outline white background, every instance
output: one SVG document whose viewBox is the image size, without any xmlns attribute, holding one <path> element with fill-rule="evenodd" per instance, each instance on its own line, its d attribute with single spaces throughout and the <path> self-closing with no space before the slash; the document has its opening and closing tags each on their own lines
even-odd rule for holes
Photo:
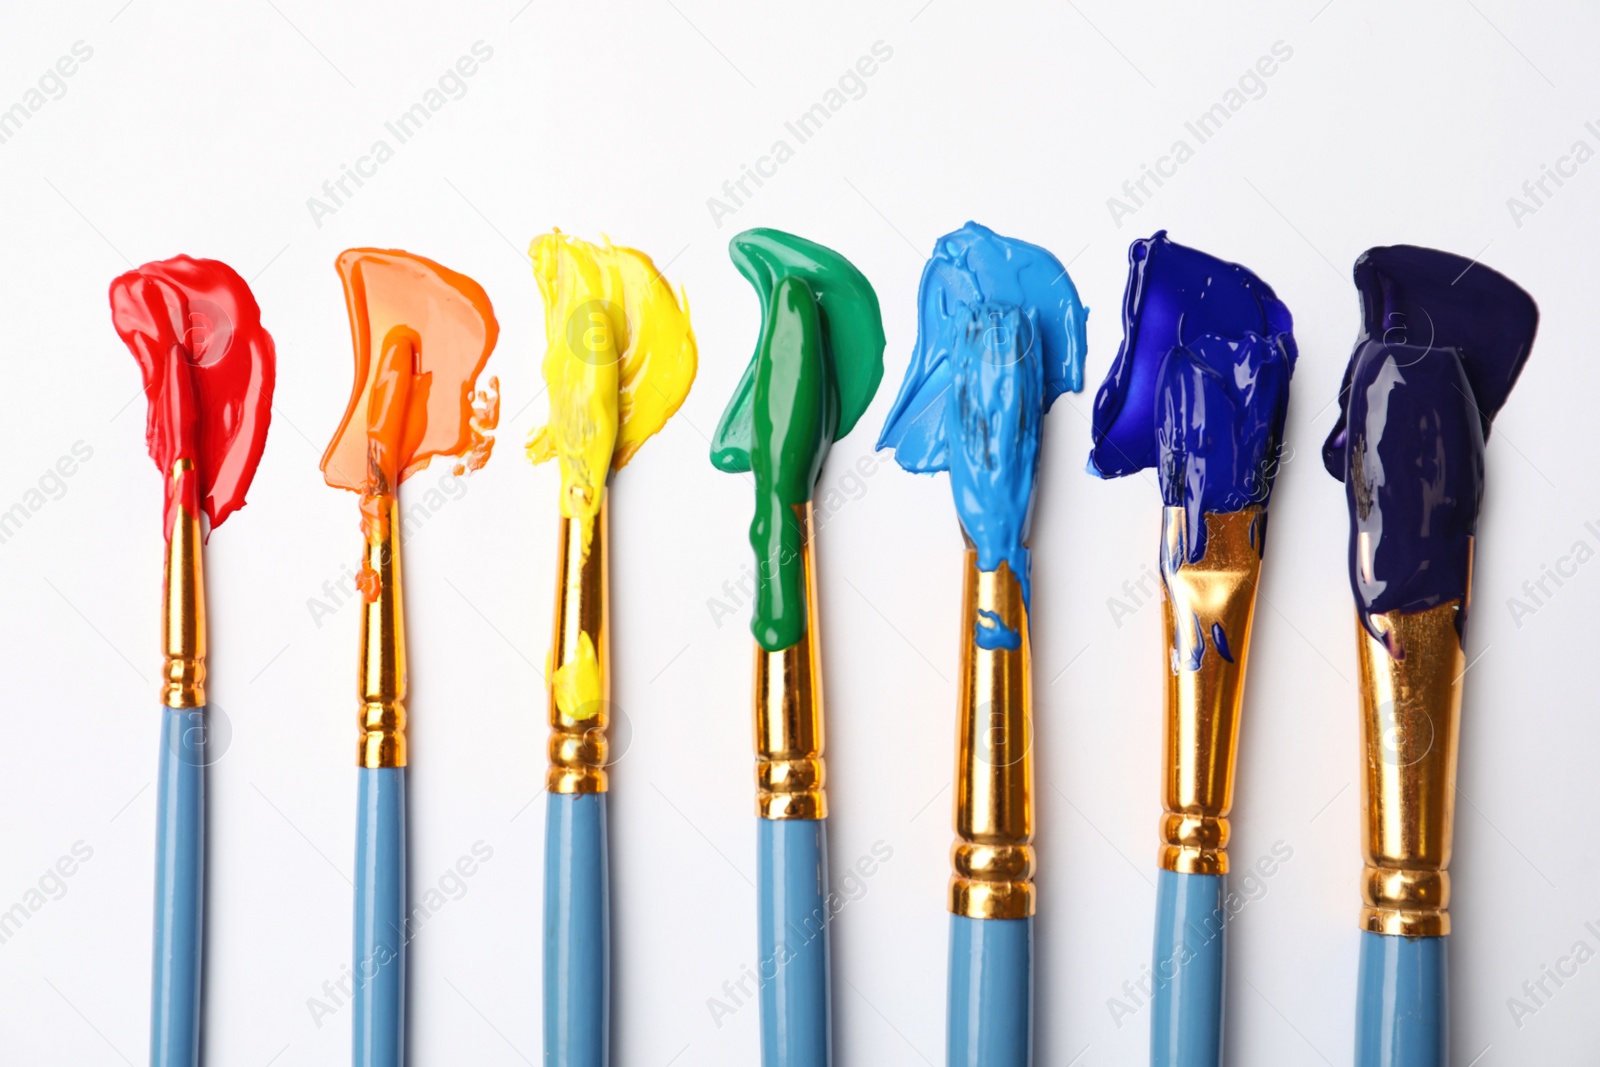
<svg viewBox="0 0 1600 1067">
<path fill-rule="evenodd" d="M 497 306 L 504 415 L 495 459 L 405 545 L 412 676 L 412 893 L 419 897 L 480 840 L 494 855 L 411 944 L 413 1063 L 538 1062 L 545 657 L 554 567 L 557 471 L 526 464 L 520 442 L 541 419 L 542 308 L 522 248 L 550 226 L 645 248 L 690 293 L 701 374 L 682 412 L 614 485 L 615 698 L 632 724 L 612 790 L 616 1062 L 644 1067 L 752 1064 L 758 1052 L 754 1005 L 717 1020 L 709 1002 L 756 957 L 747 607 L 719 617 L 711 605 L 749 564 L 750 486 L 709 466 L 706 441 L 755 341 L 758 304 L 724 252 L 736 229 L 775 225 L 830 244 L 857 262 L 879 290 L 888 338 L 884 388 L 821 478 L 844 495 L 820 537 L 833 865 L 841 871 L 883 841 L 893 852 L 833 927 L 837 1049 L 841 1064 L 941 1064 L 960 538 L 945 480 L 912 478 L 883 461 L 858 483 L 841 480 L 871 448 L 913 346 L 917 278 L 936 237 L 971 218 L 1056 251 L 1091 307 L 1087 393 L 1062 399 L 1048 420 L 1033 541 L 1038 768 L 1037 1062 L 1057 1067 L 1143 1063 L 1149 1012 L 1113 1010 L 1149 959 L 1158 807 L 1161 637 L 1153 603 L 1117 619 L 1107 602 L 1156 563 L 1159 497 L 1148 477 L 1103 485 L 1084 473 L 1091 397 L 1117 349 L 1126 244 L 1155 230 L 1256 269 L 1293 309 L 1300 352 L 1254 642 L 1232 854 L 1240 871 L 1282 843 L 1293 850 L 1232 928 L 1228 1021 L 1230 1064 L 1337 1064 L 1351 1060 L 1359 862 L 1355 666 L 1342 491 L 1317 458 L 1358 320 L 1349 266 L 1368 245 L 1415 241 L 1482 258 L 1533 292 L 1544 314 L 1531 363 L 1493 431 L 1480 536 L 1456 823 L 1453 1063 L 1577 1064 L 1600 1039 L 1600 963 L 1587 963 L 1519 1026 L 1507 1001 L 1582 940 L 1599 949 L 1593 794 L 1596 564 L 1518 620 L 1507 602 L 1580 541 L 1600 549 L 1591 430 L 1599 163 L 1588 163 L 1518 226 L 1506 202 L 1600 120 L 1593 52 L 1600 16 L 1577 2 L 1314 0 L 1234 5 L 1227 15 L 1186 4 L 829 2 L 767 7 L 693 0 L 557 4 L 548 0 L 345 6 L 286 0 L 9 5 L 0 46 L 0 109 L 18 101 L 79 40 L 94 54 L 0 151 L 1 511 L 20 501 L 81 440 L 93 454 L 0 550 L 0 638 L 10 699 L 0 766 L 0 910 L 18 902 L 80 840 L 93 855 L 0 951 L 0 1059 L 7 1064 L 139 1064 L 147 1055 L 161 531 L 159 478 L 144 452 L 137 371 L 108 322 L 107 283 L 132 265 L 182 252 L 227 260 L 252 282 L 280 358 L 272 436 L 246 507 L 209 544 L 210 694 L 232 735 L 209 780 L 208 1062 L 249 1067 L 347 1063 L 350 1013 L 311 1010 L 350 957 L 357 617 L 348 607 L 316 621 L 307 602 L 359 558 L 355 498 L 323 486 L 316 462 L 347 401 L 350 348 L 334 256 L 348 245 L 402 246 L 478 278 Z M 319 226 L 306 205 L 480 39 L 494 54 L 427 126 Z M 1119 228 L 1105 202 L 1158 157 L 1279 40 L 1293 52 L 1251 100 Z M 784 130 L 880 40 L 893 55 L 807 144 Z M 783 136 L 795 155 L 719 227 L 706 201 Z M 414 505 L 444 472 L 430 469 L 407 485 Z"/>
</svg>

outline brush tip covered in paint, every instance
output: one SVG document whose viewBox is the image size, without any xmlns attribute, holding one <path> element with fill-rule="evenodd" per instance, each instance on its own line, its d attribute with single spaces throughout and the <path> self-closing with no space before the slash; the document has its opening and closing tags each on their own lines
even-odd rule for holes
<svg viewBox="0 0 1600 1067">
<path fill-rule="evenodd" d="M 493 379 L 480 391 L 477 382 L 500 332 L 488 296 L 476 281 L 424 257 L 399 250 L 356 248 L 342 252 L 335 262 L 344 287 L 354 352 L 354 376 L 350 403 L 320 463 L 328 484 L 370 496 L 394 493 L 400 483 L 440 456 L 459 457 L 458 473 L 480 468 L 491 453 L 498 416 L 498 382 Z"/>
<path fill-rule="evenodd" d="M 810 501 L 828 451 L 861 417 L 881 383 L 885 340 L 877 296 L 863 274 L 839 253 L 809 240 L 775 230 L 757 229 L 738 234 L 730 243 L 730 256 L 762 300 L 762 325 L 754 353 L 720 421 L 712 442 L 711 461 L 721 471 L 754 473 L 756 505 L 749 536 L 758 561 L 752 632 L 762 647 L 774 652 L 794 645 L 804 635 L 808 615 L 803 560 L 805 530 L 799 513 Z"/>
<path fill-rule="evenodd" d="M 947 470 L 963 531 L 977 550 L 979 569 L 993 573 L 1005 562 L 1028 595 L 1030 560 L 1026 545 L 1033 504 L 1042 417 L 1060 393 L 1082 389 L 1087 311 L 1062 263 L 1045 249 L 971 222 L 939 239 L 923 273 L 919 291 L 918 339 L 900 392 L 880 434 L 877 448 L 892 448 L 898 465 L 917 474 Z M 1010 638 L 981 626 L 977 638 L 983 642 Z"/>
<path fill-rule="evenodd" d="M 1269 286 L 1249 269 L 1171 241 L 1164 230 L 1130 245 L 1130 268 L 1123 304 L 1124 341 L 1095 399 L 1089 472 L 1106 479 L 1156 469 L 1165 506 L 1187 509 L 1186 559 L 1196 561 L 1205 553 L 1205 513 L 1229 513 L 1267 504 L 1277 471 L 1292 374 L 1297 354 L 1291 313 Z"/>
<path fill-rule="evenodd" d="M 259 307 L 245 280 L 223 262 L 182 255 L 131 270 L 112 281 L 109 296 L 114 327 L 139 364 L 149 405 L 146 435 L 150 455 L 163 474 L 166 487 L 165 531 L 171 533 L 174 507 L 181 503 L 195 515 L 203 508 L 213 530 L 243 505 L 263 451 L 270 422 L 276 363 L 274 342 L 261 323 Z M 190 465 L 177 475 L 174 469 L 185 459 Z"/>
<path fill-rule="evenodd" d="M 529 437 L 528 456 L 536 463 L 556 457 L 562 473 L 562 512 L 569 517 L 592 517 L 599 509 L 609 474 L 625 466 L 646 440 L 661 430 L 686 399 L 697 369 L 697 347 L 684 296 L 674 292 L 645 253 L 609 242 L 597 245 L 555 231 L 537 237 L 528 249 L 544 301 L 547 350 L 542 366 L 550 397 L 550 417 Z"/>
<path fill-rule="evenodd" d="M 877 449 L 893 448 L 898 465 L 917 474 L 948 469 L 948 435 L 943 398 L 948 389 L 952 331 L 950 324 L 966 309 L 982 304 L 1013 306 L 1031 315 L 1043 378 L 1042 410 L 1047 411 L 1062 392 L 1082 390 L 1088 314 L 1065 267 L 1049 251 L 1028 242 L 1003 236 L 971 220 L 961 228 L 941 237 L 923 271 L 918 298 L 918 339 L 899 394 L 879 435 Z"/>
<path fill-rule="evenodd" d="M 1530 295 L 1503 275 L 1464 257 L 1414 245 L 1371 249 L 1359 258 L 1353 271 L 1362 306 L 1362 329 L 1341 386 L 1339 419 L 1323 448 L 1327 470 L 1345 483 L 1350 522 L 1349 567 L 1352 590 L 1368 633 L 1390 647 L 1377 617 L 1393 612 L 1420 612 L 1459 600 L 1457 632 L 1465 633 L 1476 525 L 1483 493 L 1485 440 L 1530 354 L 1538 323 L 1538 310 Z"/>
<path fill-rule="evenodd" d="M 831 383 L 828 404 L 835 412 L 827 445 L 850 433 L 881 385 L 885 340 L 877 295 L 863 273 L 843 255 L 819 243 L 774 229 L 754 228 L 731 237 L 728 252 L 736 267 L 757 291 L 766 323 L 780 280 L 791 277 L 804 286 L 817 307 L 822 326 L 822 354 Z M 759 345 L 728 404 L 712 439 L 711 462 L 719 469 L 733 474 L 751 471 L 752 407 L 755 372 L 762 353 Z M 778 351 L 772 358 L 793 359 L 795 351 Z"/>
</svg>

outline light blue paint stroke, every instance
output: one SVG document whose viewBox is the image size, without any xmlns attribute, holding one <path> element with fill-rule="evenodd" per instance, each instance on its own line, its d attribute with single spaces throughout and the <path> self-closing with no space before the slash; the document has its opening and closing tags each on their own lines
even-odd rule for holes
<svg viewBox="0 0 1600 1067">
<path fill-rule="evenodd" d="M 877 448 L 894 448 L 896 462 L 913 473 L 948 472 L 962 529 L 977 550 L 979 570 L 993 573 L 1004 561 L 1022 586 L 1026 604 L 1030 595 L 1030 562 L 1026 543 L 1032 510 L 1042 416 L 1062 392 L 1082 389 L 1086 312 L 1064 267 L 1046 250 L 971 223 L 939 240 L 923 275 L 919 296 L 919 336 L 901 389 L 880 436 Z"/>
</svg>

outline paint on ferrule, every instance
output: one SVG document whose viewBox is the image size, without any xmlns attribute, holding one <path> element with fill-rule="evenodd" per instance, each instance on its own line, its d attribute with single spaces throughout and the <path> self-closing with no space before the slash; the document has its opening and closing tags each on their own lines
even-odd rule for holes
<svg viewBox="0 0 1600 1067">
<path fill-rule="evenodd" d="M 1173 242 L 1162 231 L 1129 247 L 1130 270 L 1123 303 L 1124 338 L 1115 361 L 1095 400 L 1089 470 L 1100 477 L 1117 477 L 1155 468 L 1166 506 L 1186 508 L 1185 562 L 1196 563 L 1205 555 L 1205 513 L 1229 513 L 1267 504 L 1276 472 L 1296 351 L 1290 312 L 1267 284 L 1247 268 Z"/>
<path fill-rule="evenodd" d="M 1007 650 L 1014 651 L 1021 648 L 1021 636 L 1020 632 L 1007 626 L 999 613 L 986 609 L 979 609 L 975 627 L 974 640 L 978 647 L 988 650 Z"/>
<path fill-rule="evenodd" d="M 979 570 L 993 573 L 1004 563 L 1019 580 L 1026 604 L 1030 598 L 1030 557 L 1027 545 L 1034 496 L 1042 418 L 1060 393 L 1082 389 L 1087 311 L 1063 265 L 1047 250 L 971 223 L 939 239 L 923 273 L 919 294 L 918 340 L 899 394 L 881 433 L 877 448 L 893 448 L 897 463 L 912 473 L 949 472 L 960 525 L 977 552 Z M 995 620 L 979 618 L 975 639 L 984 648 L 1020 648 L 1020 635 Z"/>
<path fill-rule="evenodd" d="M 720 471 L 754 473 L 757 502 L 749 536 L 758 564 L 752 631 L 762 648 L 775 652 L 796 644 L 806 631 L 807 610 L 802 552 L 803 529 L 797 510 L 810 500 L 830 447 L 854 428 L 882 381 L 884 337 L 877 296 L 863 274 L 839 253 L 814 242 L 775 230 L 755 229 L 734 236 L 729 252 L 738 269 L 759 293 L 763 322 L 754 354 L 721 418 L 711 448 L 711 461 Z"/>
<path fill-rule="evenodd" d="M 1353 273 L 1362 304 L 1362 329 L 1341 386 L 1339 418 L 1322 451 L 1327 471 L 1345 483 L 1350 520 L 1349 567 L 1351 585 L 1364 627 L 1398 659 L 1404 656 L 1374 619 L 1390 612 L 1420 612 L 1458 599 L 1457 631 L 1465 635 L 1473 546 L 1483 489 L 1485 439 L 1529 356 L 1539 320 L 1533 298 L 1509 279 L 1474 260 L 1414 245 L 1372 248 L 1358 259 Z"/>
</svg>

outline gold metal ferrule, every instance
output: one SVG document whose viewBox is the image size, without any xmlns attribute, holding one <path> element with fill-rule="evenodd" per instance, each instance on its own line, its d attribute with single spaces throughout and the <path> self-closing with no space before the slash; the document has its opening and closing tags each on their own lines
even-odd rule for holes
<svg viewBox="0 0 1600 1067">
<path fill-rule="evenodd" d="M 823 718 L 824 705 L 819 656 L 820 640 L 817 605 L 812 506 L 809 501 L 794 510 L 802 526 L 802 554 L 808 622 L 799 642 L 775 653 L 755 646 L 754 703 L 758 817 L 769 819 L 821 819 L 826 817 Z"/>
<path fill-rule="evenodd" d="M 1357 623 L 1363 746 L 1362 803 L 1365 823 L 1362 928 L 1373 933 L 1411 937 L 1447 935 L 1450 931 L 1448 864 L 1451 856 L 1461 695 L 1465 659 L 1456 625 L 1461 602 L 1456 600 L 1425 611 L 1379 615 L 1376 622 L 1404 654 L 1399 660 Z"/>
<path fill-rule="evenodd" d="M 547 667 L 549 725 L 547 791 L 560 794 L 604 793 L 608 790 L 606 729 L 610 720 L 608 503 L 604 498 L 594 520 L 561 517 L 558 577 L 552 647 Z M 565 687 L 566 697 L 558 696 L 559 687 Z"/>
<path fill-rule="evenodd" d="M 400 536 L 401 526 L 398 499 L 391 494 L 380 500 L 385 521 L 366 536 L 364 573 L 375 573 L 378 585 L 377 598 L 362 603 L 359 685 L 361 702 L 358 764 L 365 768 L 393 768 L 407 766 L 405 700 L 407 689 L 407 678 Z"/>
<path fill-rule="evenodd" d="M 1228 873 L 1229 814 L 1233 801 L 1241 708 L 1248 650 L 1261 565 L 1266 512 L 1260 508 L 1205 514 L 1206 548 L 1199 562 L 1186 562 L 1186 508 L 1169 506 L 1162 511 L 1163 633 L 1171 659 L 1166 670 L 1163 804 L 1158 861 L 1163 869 L 1179 873 L 1217 875 Z M 1214 634 L 1220 625 L 1221 644 Z"/>
<path fill-rule="evenodd" d="M 160 697 L 165 706 L 175 708 L 195 708 L 205 706 L 206 614 L 202 540 L 200 518 L 178 503 L 169 537 L 164 570 L 162 626 L 163 667 Z M 192 461 L 183 459 L 175 467 L 171 477 L 177 478 L 181 470 L 192 470 Z"/>
<path fill-rule="evenodd" d="M 1004 561 L 994 573 L 979 570 L 976 549 L 969 544 L 965 556 L 962 621 L 963 631 L 958 717 L 954 827 L 957 837 L 951 852 L 952 872 L 947 900 L 952 914 L 981 919 L 1012 919 L 1035 914 L 1032 787 L 1031 652 L 1028 616 L 1020 584 Z M 981 647 L 977 640 L 979 624 L 989 627 L 996 621 L 1021 639 L 1015 649 Z"/>
</svg>

